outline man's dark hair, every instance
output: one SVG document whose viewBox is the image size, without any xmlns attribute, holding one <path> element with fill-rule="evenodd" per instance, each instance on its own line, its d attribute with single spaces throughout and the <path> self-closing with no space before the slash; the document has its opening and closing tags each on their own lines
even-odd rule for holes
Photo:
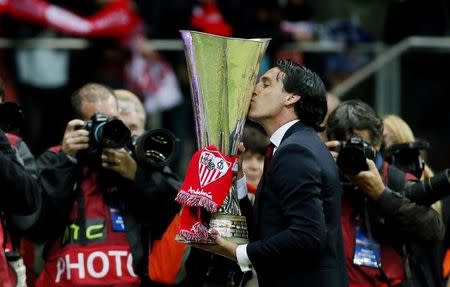
<svg viewBox="0 0 450 287">
<path fill-rule="evenodd" d="M 329 116 L 326 127 L 327 138 L 339 140 L 345 140 L 347 136 L 353 134 L 355 130 L 368 130 L 370 134 L 371 144 L 380 146 L 382 140 L 383 124 L 381 119 L 369 105 L 360 100 L 350 100 L 342 102 Z"/>
<path fill-rule="evenodd" d="M 82 101 L 95 102 L 112 96 L 116 99 L 116 96 L 113 89 L 105 85 L 96 83 L 87 83 L 73 93 L 71 97 L 71 104 L 75 117 L 79 118 L 83 118 L 82 107 Z"/>
<path fill-rule="evenodd" d="M 284 74 L 282 79 L 285 91 L 289 93 L 293 93 L 300 96 L 300 100 L 295 103 L 295 112 L 302 123 L 312 127 L 317 131 L 322 131 L 323 127 L 320 126 L 327 113 L 326 89 L 322 81 L 318 75 L 305 67 L 288 60 L 277 60 L 276 65 Z"/>
</svg>

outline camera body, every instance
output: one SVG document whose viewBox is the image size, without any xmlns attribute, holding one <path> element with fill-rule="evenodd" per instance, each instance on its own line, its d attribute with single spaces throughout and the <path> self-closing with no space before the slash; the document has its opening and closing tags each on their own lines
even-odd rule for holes
<svg viewBox="0 0 450 287">
<path fill-rule="evenodd" d="M 18 133 L 20 132 L 24 125 L 24 116 L 21 109 L 19 105 L 13 102 L 4 102 L 0 104 L 0 129 L 7 133 L 9 132 Z"/>
<path fill-rule="evenodd" d="M 336 162 L 339 168 L 343 174 L 350 175 L 355 175 L 364 170 L 369 170 L 365 159 L 374 159 L 375 155 L 372 146 L 364 141 L 360 136 L 354 135 L 350 139 L 340 142 L 339 149 L 339 153 Z"/>
<path fill-rule="evenodd" d="M 119 148 L 126 147 L 131 139 L 131 133 L 127 126 L 120 120 L 114 117 L 109 117 L 102 113 L 96 113 L 88 120 L 84 124 L 77 129 L 83 128 L 89 132 L 89 149 L 78 151 L 77 158 L 82 159 L 88 159 L 99 158 L 103 148 Z"/>
<path fill-rule="evenodd" d="M 132 137 L 129 128 L 120 120 L 113 117 L 109 117 L 102 113 L 95 113 L 91 118 L 78 128 L 86 129 L 89 133 L 89 148 L 85 150 L 80 150 L 77 155 L 78 159 L 84 161 L 100 161 L 100 155 L 103 148 L 125 148 L 133 157 L 137 162 L 147 167 L 157 168 L 161 168 L 167 165 L 174 159 L 178 149 L 178 144 L 179 140 L 169 131 L 164 129 L 157 129 L 148 131 L 138 137 Z"/>
</svg>

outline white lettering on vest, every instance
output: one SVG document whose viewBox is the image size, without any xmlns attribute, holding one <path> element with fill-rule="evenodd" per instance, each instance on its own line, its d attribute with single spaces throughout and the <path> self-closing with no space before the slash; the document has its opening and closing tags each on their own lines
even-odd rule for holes
<svg viewBox="0 0 450 287">
<path fill-rule="evenodd" d="M 79 253 L 77 257 L 78 257 L 78 262 L 76 263 L 71 263 L 70 260 L 69 255 L 66 255 L 65 258 L 65 262 L 66 268 L 68 271 L 66 275 L 67 280 L 70 280 L 71 278 L 71 274 L 70 270 L 73 269 L 78 269 L 79 276 L 80 278 L 84 278 L 85 276 L 85 270 L 83 262 L 84 260 L 84 254 L 80 253 Z"/>
<path fill-rule="evenodd" d="M 127 254 L 127 252 L 125 251 L 110 251 L 109 250 L 108 255 L 115 257 L 115 261 L 117 273 L 118 276 L 122 276 L 122 269 L 120 257 L 126 256 Z"/>
<path fill-rule="evenodd" d="M 127 264 L 127 269 L 130 275 L 134 277 L 138 277 L 137 276 L 134 272 L 132 264 L 132 257 L 131 252 L 129 256 L 128 255 Z"/>
<path fill-rule="evenodd" d="M 111 271 L 110 265 L 115 266 L 115 276 L 120 277 L 124 276 L 123 272 L 122 259 L 126 259 L 126 268 L 128 272 L 127 276 L 138 277 L 134 272 L 132 264 L 132 254 L 127 251 L 119 250 L 111 250 L 106 252 L 100 251 L 95 251 L 88 255 L 84 253 L 71 254 L 67 254 L 63 257 L 59 257 L 56 262 L 56 271 L 55 283 L 61 282 L 61 278 L 65 275 L 66 280 L 70 281 L 72 277 L 77 274 L 71 272 L 78 272 L 78 278 L 85 280 L 86 276 L 98 279 L 107 277 L 109 272 Z M 75 255 L 79 261 L 71 261 Z M 87 255 L 87 259 L 85 261 L 85 255 Z M 94 265 L 94 261 L 97 263 Z"/>
<path fill-rule="evenodd" d="M 99 251 L 95 252 L 94 252 L 88 256 L 87 263 L 87 269 L 90 275 L 95 278 L 101 278 L 105 276 L 109 270 L 109 262 L 108 257 L 105 253 Z M 100 258 L 102 262 L 102 267 L 101 271 L 97 272 L 94 268 L 94 266 L 93 262 L 96 258 Z"/>
</svg>

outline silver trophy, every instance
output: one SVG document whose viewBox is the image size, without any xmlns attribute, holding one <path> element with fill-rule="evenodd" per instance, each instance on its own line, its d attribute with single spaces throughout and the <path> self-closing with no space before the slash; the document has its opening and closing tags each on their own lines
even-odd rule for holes
<svg viewBox="0 0 450 287">
<path fill-rule="evenodd" d="M 253 89 L 259 72 L 259 68 L 270 39 L 244 39 L 218 36 L 201 32 L 181 30 L 190 80 L 191 94 L 195 119 L 195 129 L 198 149 L 212 145 L 216 146 L 219 151 L 230 156 L 237 154 L 251 99 Z M 209 227 L 216 229 L 222 237 L 228 238 L 239 244 L 248 243 L 248 235 L 245 217 L 241 215 L 236 189 L 235 178 L 233 178 L 230 190 L 218 212 L 212 214 Z"/>
</svg>

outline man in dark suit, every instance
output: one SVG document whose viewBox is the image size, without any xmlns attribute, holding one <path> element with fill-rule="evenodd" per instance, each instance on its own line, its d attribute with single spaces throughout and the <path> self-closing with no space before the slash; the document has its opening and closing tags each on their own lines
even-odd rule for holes
<svg viewBox="0 0 450 287">
<path fill-rule="evenodd" d="M 318 136 L 319 126 L 327 113 L 326 91 L 321 79 L 313 72 L 304 67 L 282 59 L 260 78 L 254 90 L 249 112 L 249 119 L 262 125 L 269 136 L 274 148 L 272 159 L 267 165 L 257 191 L 254 214 L 255 224 L 250 244 L 238 246 L 234 243 L 216 235 L 216 245 L 201 247 L 216 253 L 236 260 L 243 271 L 249 270 L 253 265 L 258 275 L 259 286 L 348 286 L 344 257 L 340 220 L 340 197 L 342 192 L 337 167 L 330 153 Z"/>
</svg>

